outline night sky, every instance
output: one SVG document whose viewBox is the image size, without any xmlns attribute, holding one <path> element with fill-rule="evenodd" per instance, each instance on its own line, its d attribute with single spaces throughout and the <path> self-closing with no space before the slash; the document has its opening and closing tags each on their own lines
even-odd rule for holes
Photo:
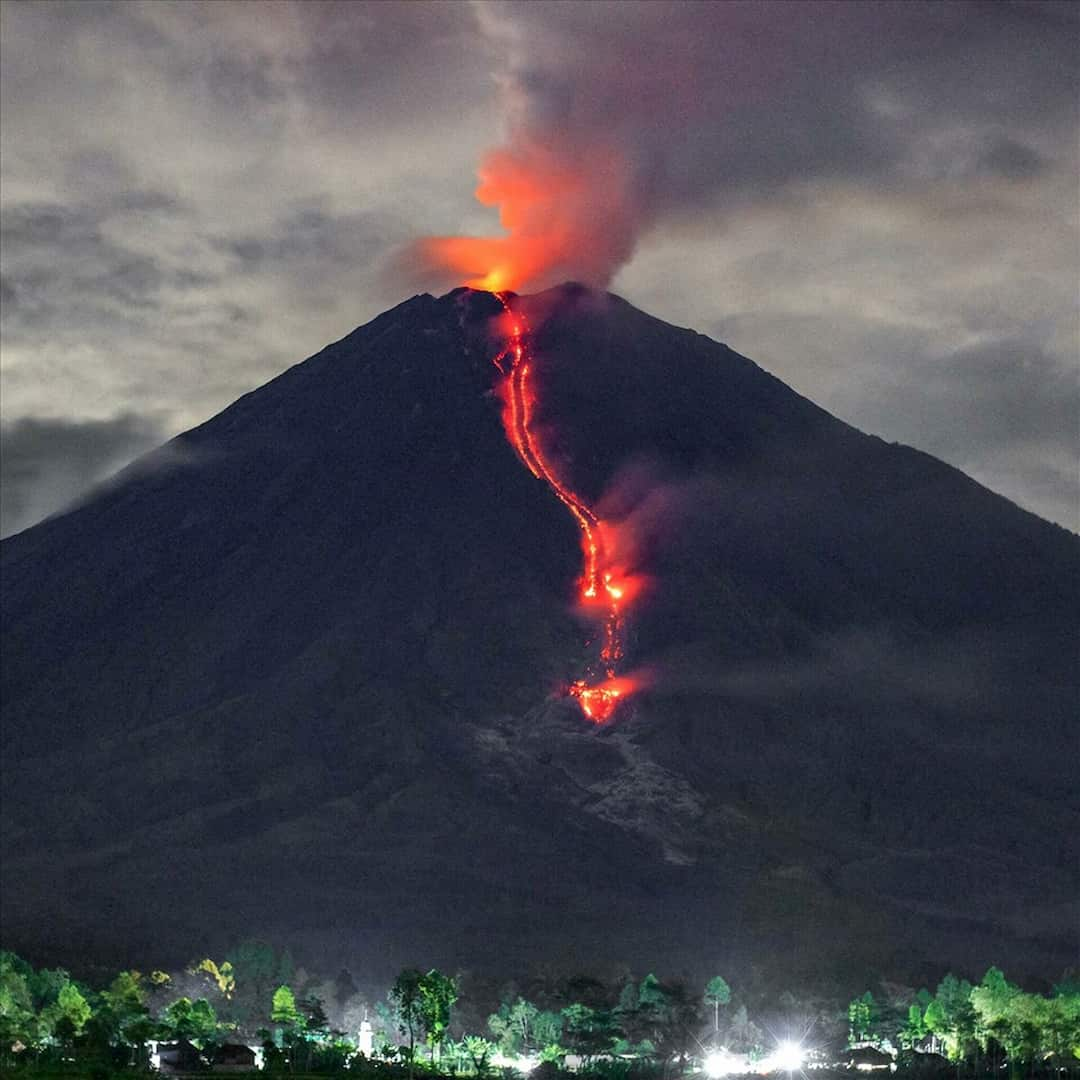
<svg viewBox="0 0 1080 1080">
<path fill-rule="evenodd" d="M 1077 528 L 1077 231 L 1078 9 L 1068 4 L 875 4 L 61 3 L 2 3 L 2 388 L 3 534 L 28 526 L 145 449 L 206 418 L 257 385 L 418 290 L 442 292 L 460 282 L 415 256 L 423 236 L 498 233 L 498 213 L 472 197 L 483 155 L 498 146 L 572 162 L 581 187 L 572 208 L 590 243 L 527 283 L 525 292 L 571 276 L 606 285 L 648 312 L 726 342 L 842 418 L 867 431 L 930 451 L 1038 514 Z M 598 262 L 593 225 L 615 241 Z"/>
</svg>

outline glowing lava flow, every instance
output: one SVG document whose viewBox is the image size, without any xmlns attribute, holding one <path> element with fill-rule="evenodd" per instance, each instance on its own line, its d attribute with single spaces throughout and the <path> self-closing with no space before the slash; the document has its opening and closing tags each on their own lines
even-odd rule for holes
<svg viewBox="0 0 1080 1080">
<path fill-rule="evenodd" d="M 530 330 L 525 317 L 512 309 L 506 294 L 496 292 L 510 323 L 509 344 L 494 362 L 504 376 L 504 427 L 519 456 L 535 477 L 543 480 L 573 515 L 582 533 L 584 568 L 578 584 L 581 604 L 602 617 L 603 637 L 600 657 L 603 679 L 597 683 L 598 673 L 590 669 L 589 678 L 576 681 L 569 688 L 569 693 L 577 699 L 586 717 L 597 723 L 604 723 L 613 715 L 619 701 L 638 687 L 633 677 L 616 675 L 616 666 L 623 656 L 624 602 L 630 599 L 630 580 L 619 573 L 611 563 L 603 538 L 611 527 L 597 518 L 594 512 L 553 472 L 532 432 L 531 421 L 536 398 L 530 379 L 532 360 L 529 342 Z"/>
</svg>

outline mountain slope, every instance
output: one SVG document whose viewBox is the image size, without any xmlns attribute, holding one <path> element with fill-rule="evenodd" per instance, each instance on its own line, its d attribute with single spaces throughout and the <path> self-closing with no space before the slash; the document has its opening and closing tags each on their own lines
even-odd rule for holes
<svg viewBox="0 0 1080 1080">
<path fill-rule="evenodd" d="M 537 432 L 584 496 L 629 513 L 653 587 L 633 615 L 629 662 L 653 666 L 658 682 L 607 729 L 591 729 L 558 691 L 584 664 L 583 630 L 569 609 L 579 559 L 576 526 L 555 497 L 518 462 L 501 429 L 488 320 L 500 310 L 492 296 L 463 290 L 402 303 L 129 469 L 85 505 L 2 542 L 4 661 L 3 915 L 6 939 L 23 947 L 116 954 L 122 941 L 140 963 L 187 956 L 262 932 L 385 974 L 410 961 L 512 968 L 541 960 L 583 967 L 626 962 L 668 970 L 755 962 L 800 974 L 1003 961 L 1054 974 L 1075 952 L 1077 801 L 1072 780 L 1078 678 L 1072 658 L 1080 543 L 932 458 L 852 430 L 721 344 L 646 316 L 621 300 L 568 286 L 519 301 L 536 328 Z"/>
</svg>

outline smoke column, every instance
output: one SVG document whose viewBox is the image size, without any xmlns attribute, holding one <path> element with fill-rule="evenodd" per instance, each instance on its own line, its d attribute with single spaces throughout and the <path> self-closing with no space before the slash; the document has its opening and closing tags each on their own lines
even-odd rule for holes
<svg viewBox="0 0 1080 1080">
<path fill-rule="evenodd" d="M 635 108 L 616 119 L 589 85 L 603 76 L 606 64 L 597 53 L 575 54 L 572 22 L 581 16 L 568 6 L 546 12 L 558 16 L 549 24 L 546 17 L 532 21 L 540 11 L 528 5 L 476 5 L 474 9 L 482 34 L 503 54 L 499 73 L 505 134 L 501 144 L 484 155 L 478 170 L 477 201 L 497 210 L 503 235 L 427 237 L 413 246 L 411 257 L 421 277 L 439 274 L 490 292 L 536 290 L 570 280 L 605 289 L 618 269 L 632 257 L 641 230 L 650 223 L 652 200 L 643 163 L 650 156 L 639 140 L 641 118 Z M 620 79 L 609 71 L 617 95 Z M 626 11 L 610 10 L 621 19 Z"/>
<path fill-rule="evenodd" d="M 483 204 L 497 207 L 505 237 L 435 237 L 419 242 L 420 257 L 430 266 L 450 271 L 473 288 L 497 292 L 573 279 L 603 289 L 618 268 L 632 256 L 642 216 L 624 154 L 615 146 L 574 147 L 570 140 L 552 134 L 540 141 L 521 130 L 512 137 L 509 146 L 488 153 L 480 168 L 476 198 Z"/>
</svg>

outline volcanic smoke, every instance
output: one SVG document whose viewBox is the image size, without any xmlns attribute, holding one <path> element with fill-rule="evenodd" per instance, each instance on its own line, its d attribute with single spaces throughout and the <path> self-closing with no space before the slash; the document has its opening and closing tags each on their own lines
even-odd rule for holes
<svg viewBox="0 0 1080 1080">
<path fill-rule="evenodd" d="M 499 206 L 500 222 L 507 235 L 488 237 L 430 237 L 419 241 L 413 253 L 430 270 L 447 271 L 472 288 L 491 292 L 520 291 L 526 283 L 543 288 L 569 279 L 602 289 L 607 286 L 617 269 L 630 258 L 645 217 L 634 176 L 622 149 L 600 143 L 582 146 L 548 132 L 540 139 L 519 131 L 507 146 L 490 152 L 481 163 L 476 198 L 486 206 Z"/>
<path fill-rule="evenodd" d="M 619 702 L 640 686 L 640 678 L 617 675 L 617 666 L 624 656 L 625 604 L 630 601 L 640 582 L 617 567 L 614 561 L 614 525 L 600 520 L 592 509 L 554 471 L 532 429 L 531 422 L 537 399 L 534 381 L 530 378 L 533 362 L 530 327 L 523 313 L 512 308 L 508 294 L 496 292 L 508 322 L 507 345 L 494 361 L 504 378 L 501 387 L 504 402 L 503 421 L 507 436 L 525 465 L 538 479 L 542 479 L 569 510 L 581 530 L 584 565 L 577 587 L 582 609 L 600 620 L 603 633 L 598 665 L 589 668 L 585 679 L 575 681 L 567 691 L 578 701 L 586 718 L 602 724 L 612 717 Z"/>
</svg>

